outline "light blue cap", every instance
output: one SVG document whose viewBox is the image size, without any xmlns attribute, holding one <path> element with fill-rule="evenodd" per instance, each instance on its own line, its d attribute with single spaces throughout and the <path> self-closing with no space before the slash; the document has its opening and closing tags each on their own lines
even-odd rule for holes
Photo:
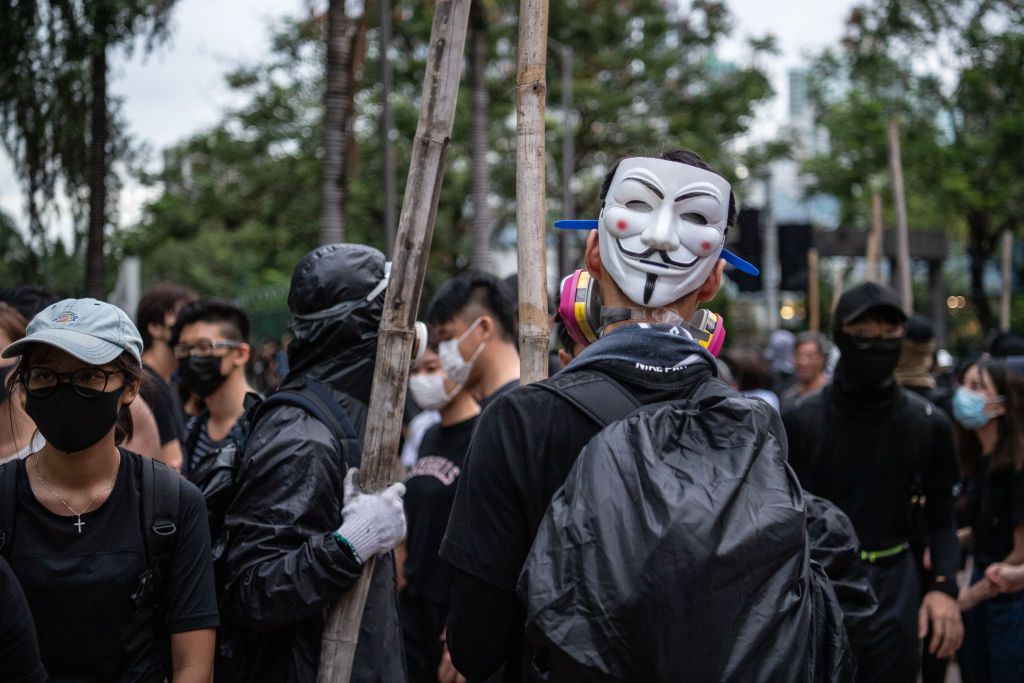
<svg viewBox="0 0 1024 683">
<path fill-rule="evenodd" d="M 135 325 L 124 311 L 114 305 L 91 298 L 79 299 L 66 299 L 51 305 L 37 314 L 28 325 L 25 337 L 9 345 L 3 352 L 2 357 L 8 358 L 22 355 L 28 345 L 38 343 L 55 347 L 91 365 L 103 365 L 112 361 L 127 351 L 141 364 L 142 339 Z"/>
</svg>

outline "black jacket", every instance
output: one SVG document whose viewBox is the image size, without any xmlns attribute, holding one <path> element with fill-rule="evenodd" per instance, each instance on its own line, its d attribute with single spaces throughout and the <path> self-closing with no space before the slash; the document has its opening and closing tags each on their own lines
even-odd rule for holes
<svg viewBox="0 0 1024 683">
<path fill-rule="evenodd" d="M 343 483 L 347 468 L 344 450 L 325 425 L 298 407 L 284 405 L 270 410 L 253 428 L 239 472 L 238 489 L 225 520 L 229 582 L 224 609 L 227 622 L 241 633 L 238 644 L 243 681 L 315 681 L 319 662 L 321 639 L 327 613 L 352 586 L 362 569 L 349 550 L 332 536 L 342 523 Z M 295 386 L 309 376 L 330 388 L 361 435 L 365 427 L 366 405 L 352 395 L 368 396 L 369 387 L 362 384 L 373 365 L 383 290 L 370 302 L 365 297 L 383 277 L 384 260 L 377 250 L 346 245 L 333 245 L 313 251 L 296 269 L 289 302 L 293 312 L 302 313 L 330 308 L 338 295 L 352 300 L 352 305 L 334 315 L 310 321 L 298 317 L 291 325 L 296 338 L 288 352 L 292 371 L 281 387 Z M 394 682 L 405 680 L 393 556 L 378 557 L 360 631 L 351 681 Z M 348 288 L 329 287 L 337 279 L 347 279 Z"/>
</svg>

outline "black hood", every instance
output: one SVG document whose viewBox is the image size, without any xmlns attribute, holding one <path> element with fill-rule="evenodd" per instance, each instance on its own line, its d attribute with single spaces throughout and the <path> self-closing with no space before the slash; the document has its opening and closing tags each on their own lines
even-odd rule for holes
<svg viewBox="0 0 1024 683">
<path fill-rule="evenodd" d="M 334 244 L 320 247 L 306 255 L 294 269 L 287 303 L 294 317 L 289 326 L 294 338 L 288 349 L 290 371 L 288 379 L 310 376 L 352 396 L 365 404 L 369 404 L 377 346 L 378 330 L 384 301 L 385 257 L 377 250 L 367 246 L 350 244 Z"/>
</svg>

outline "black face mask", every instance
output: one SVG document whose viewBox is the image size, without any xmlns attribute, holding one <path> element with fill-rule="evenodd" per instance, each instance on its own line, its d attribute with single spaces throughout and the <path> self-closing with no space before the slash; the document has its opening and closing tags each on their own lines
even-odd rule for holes
<svg viewBox="0 0 1024 683">
<path fill-rule="evenodd" d="M 899 360 L 903 344 L 903 338 L 890 339 L 870 337 L 854 337 L 842 332 L 836 332 L 835 337 L 837 345 L 841 352 L 841 379 L 845 387 L 857 393 L 864 393 L 885 388 L 894 381 L 894 372 Z"/>
<path fill-rule="evenodd" d="M 219 389 L 227 379 L 226 375 L 221 374 L 222 357 L 213 356 L 201 357 L 190 356 L 179 362 L 179 372 L 187 387 L 202 397 L 208 397 Z"/>
<path fill-rule="evenodd" d="M 35 396 L 29 392 L 26 397 L 25 410 L 47 442 L 58 450 L 70 453 L 82 451 L 98 443 L 116 425 L 119 409 L 117 404 L 125 387 L 87 397 L 78 394 L 69 383 L 61 383 L 52 394 L 44 397 Z"/>
</svg>

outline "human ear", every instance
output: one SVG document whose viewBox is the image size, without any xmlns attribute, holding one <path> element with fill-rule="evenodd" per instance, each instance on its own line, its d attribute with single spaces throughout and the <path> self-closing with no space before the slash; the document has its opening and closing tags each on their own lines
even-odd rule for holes
<svg viewBox="0 0 1024 683">
<path fill-rule="evenodd" d="M 236 349 L 238 357 L 233 363 L 234 367 L 245 366 L 251 358 L 251 347 L 248 343 L 243 343 Z"/>
<path fill-rule="evenodd" d="M 697 298 L 698 303 L 706 302 L 714 299 L 721 285 L 725 264 L 724 260 L 720 258 L 698 291 Z"/>
<path fill-rule="evenodd" d="M 593 278 L 597 280 L 601 280 L 603 276 L 603 266 L 600 255 L 599 238 L 599 231 L 593 230 L 588 233 L 584 257 L 584 262 L 586 269 Z"/>
<path fill-rule="evenodd" d="M 141 383 L 138 379 L 125 385 L 124 389 L 119 400 L 119 404 L 122 406 L 128 406 L 132 404 L 137 397 L 139 392 Z"/>
</svg>

